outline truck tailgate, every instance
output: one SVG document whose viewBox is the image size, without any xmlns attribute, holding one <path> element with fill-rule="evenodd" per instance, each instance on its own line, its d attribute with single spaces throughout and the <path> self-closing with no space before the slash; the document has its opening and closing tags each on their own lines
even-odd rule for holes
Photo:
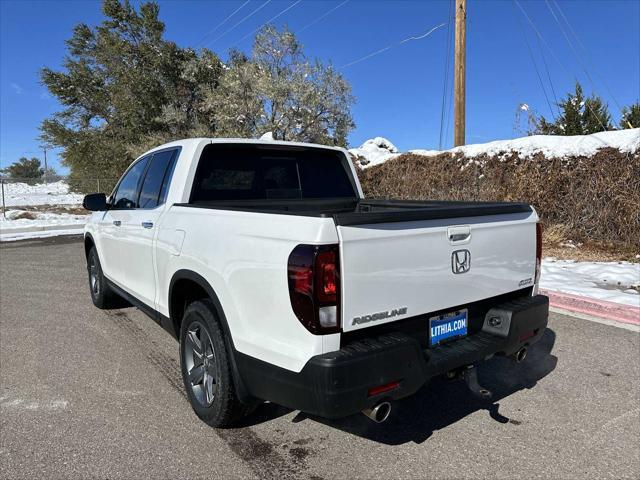
<svg viewBox="0 0 640 480">
<path fill-rule="evenodd" d="M 463 305 L 531 286 L 534 282 L 536 258 L 536 229 L 537 215 L 531 210 L 526 212 L 455 218 L 439 218 L 413 221 L 366 224 L 337 224 L 341 248 L 342 308 L 342 324 L 345 332 Z"/>
</svg>

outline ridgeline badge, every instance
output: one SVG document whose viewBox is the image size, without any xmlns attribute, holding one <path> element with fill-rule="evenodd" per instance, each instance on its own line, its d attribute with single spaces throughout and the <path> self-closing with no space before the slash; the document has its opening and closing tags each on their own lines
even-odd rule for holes
<svg viewBox="0 0 640 480">
<path fill-rule="evenodd" d="M 384 319 L 406 314 L 408 309 L 407 307 L 401 307 L 394 309 L 390 310 L 371 314 L 353 318 L 352 321 L 352 325 L 357 325 L 374 321 L 382 320 Z"/>
</svg>

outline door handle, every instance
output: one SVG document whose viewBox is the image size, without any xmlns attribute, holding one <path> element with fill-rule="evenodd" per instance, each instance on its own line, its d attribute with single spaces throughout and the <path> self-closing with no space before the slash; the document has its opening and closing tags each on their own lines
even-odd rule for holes
<svg viewBox="0 0 640 480">
<path fill-rule="evenodd" d="M 149 221 L 143 221 L 141 224 L 144 228 L 149 229 L 151 229 L 153 226 L 153 222 Z"/>
<path fill-rule="evenodd" d="M 114 220 L 113 223 L 113 225 L 118 226 L 122 225 L 121 224 L 121 221 L 119 220 Z"/>
<path fill-rule="evenodd" d="M 471 231 L 470 226 L 453 226 L 447 228 L 447 235 L 450 242 L 453 245 L 468 243 L 470 239 L 471 235 Z"/>
</svg>

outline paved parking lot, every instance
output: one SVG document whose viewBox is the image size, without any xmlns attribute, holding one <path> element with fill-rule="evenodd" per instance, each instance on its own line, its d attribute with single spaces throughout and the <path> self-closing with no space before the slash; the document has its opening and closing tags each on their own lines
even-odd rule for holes
<svg viewBox="0 0 640 480">
<path fill-rule="evenodd" d="M 45 478 L 88 477 L 119 478 L 161 477 L 182 478 L 484 478 L 488 477 L 519 478 L 638 478 L 640 471 L 640 340 L 636 332 L 553 313 L 547 333 L 521 366 L 499 357 L 479 367 L 480 381 L 496 393 L 492 404 L 476 400 L 460 382 L 435 381 L 410 398 L 395 404 L 390 421 L 378 426 L 360 414 L 337 422 L 314 418 L 270 404 L 263 405 L 239 429 L 215 430 L 196 419 L 186 400 L 180 379 L 177 342 L 141 312 L 132 308 L 103 312 L 92 307 L 87 287 L 82 245 L 78 237 L 71 237 L 0 245 L 0 471 L 2 478 Z"/>
</svg>

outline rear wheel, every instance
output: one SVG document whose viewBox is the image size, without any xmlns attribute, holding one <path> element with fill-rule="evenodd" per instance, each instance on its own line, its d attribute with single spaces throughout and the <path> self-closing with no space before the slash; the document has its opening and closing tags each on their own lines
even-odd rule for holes
<svg viewBox="0 0 640 480">
<path fill-rule="evenodd" d="M 107 309 L 113 307 L 115 303 L 116 294 L 111 289 L 103 274 L 96 248 L 92 246 L 87 258 L 87 264 L 89 284 L 92 302 L 97 307 L 101 309 Z"/>
<path fill-rule="evenodd" d="M 223 331 L 217 318 L 216 311 L 210 300 L 192 302 L 185 311 L 182 322 L 180 336 L 180 352 L 182 376 L 188 399 L 194 411 L 201 420 L 213 427 L 228 427 L 248 413 L 248 407 L 240 402 L 236 393 L 231 367 L 230 354 L 226 344 Z"/>
</svg>

